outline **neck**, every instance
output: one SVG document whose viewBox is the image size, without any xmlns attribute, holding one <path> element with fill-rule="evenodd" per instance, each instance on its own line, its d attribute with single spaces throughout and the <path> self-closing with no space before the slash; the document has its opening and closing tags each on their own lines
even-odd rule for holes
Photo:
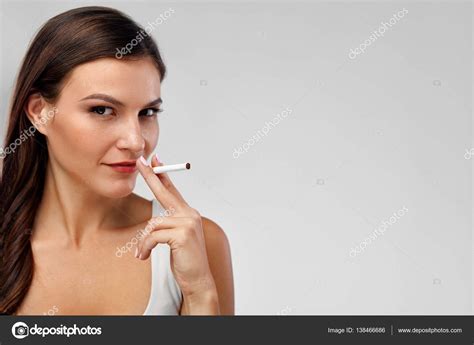
<svg viewBox="0 0 474 345">
<path fill-rule="evenodd" d="M 103 231 L 134 224 L 130 212 L 123 211 L 133 194 L 126 197 L 117 199 L 105 197 L 96 193 L 83 181 L 77 179 L 59 168 L 53 168 L 49 163 L 45 180 L 45 186 L 41 202 L 36 214 L 34 229 L 34 235 L 36 239 L 51 239 L 72 247 L 79 248 L 84 241 L 96 239 Z"/>
</svg>

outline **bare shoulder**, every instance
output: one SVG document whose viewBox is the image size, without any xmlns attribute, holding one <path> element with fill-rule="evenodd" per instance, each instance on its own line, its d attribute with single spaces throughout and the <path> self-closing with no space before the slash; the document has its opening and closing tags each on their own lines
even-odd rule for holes
<svg viewBox="0 0 474 345">
<path fill-rule="evenodd" d="M 210 219 L 202 216 L 201 218 L 202 222 L 203 229 L 206 242 L 209 240 L 212 244 L 216 245 L 220 245 L 229 246 L 229 242 L 227 236 L 224 231 L 217 223 Z"/>
<path fill-rule="evenodd" d="M 231 254 L 230 244 L 227 236 L 223 229 L 214 221 L 206 217 L 201 217 L 209 264 L 218 292 L 221 315 L 234 315 L 234 293 L 233 274 Z"/>
</svg>

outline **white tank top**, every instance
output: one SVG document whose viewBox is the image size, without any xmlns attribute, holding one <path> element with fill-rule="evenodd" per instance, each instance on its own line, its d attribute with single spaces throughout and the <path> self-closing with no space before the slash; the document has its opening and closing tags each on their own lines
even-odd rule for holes
<svg viewBox="0 0 474 345">
<path fill-rule="evenodd" d="M 170 248 L 168 244 L 159 243 L 151 252 L 151 266 L 152 278 L 150 298 L 147 306 L 143 315 L 179 315 L 179 312 L 183 296 L 179 286 L 176 281 L 172 272 L 170 264 Z M 153 198 L 152 205 L 153 211 L 152 216 L 163 216 L 165 211 L 159 202 Z"/>
</svg>

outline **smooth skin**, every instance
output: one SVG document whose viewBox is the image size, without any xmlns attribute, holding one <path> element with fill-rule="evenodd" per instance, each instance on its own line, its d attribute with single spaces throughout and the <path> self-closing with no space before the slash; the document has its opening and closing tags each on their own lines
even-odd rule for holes
<svg viewBox="0 0 474 345">
<path fill-rule="evenodd" d="M 170 179 L 167 173 L 153 174 L 152 167 L 165 165 L 154 156 L 151 168 L 143 157 L 137 161 L 137 167 L 155 196 L 166 210 L 172 211 L 170 216 L 155 217 L 148 223 L 153 225 L 144 237 L 140 240 L 136 254 L 137 259 L 145 260 L 149 258 L 152 250 L 158 243 L 167 243 L 171 250 L 171 267 L 175 278 L 182 291 L 184 297 L 182 314 L 193 314 L 216 315 L 221 314 L 219 302 L 219 295 L 212 271 L 209 264 L 202 218 L 198 211 L 189 206 Z M 228 248 L 222 230 L 209 219 L 203 223 L 213 232 L 213 240 L 209 241 L 212 252 L 216 251 L 223 255 L 228 256 Z M 215 274 L 218 277 L 227 273 L 222 270 L 217 270 Z M 225 296 L 226 289 L 222 289 L 221 296 Z"/>
<path fill-rule="evenodd" d="M 86 63 L 75 68 L 66 79 L 55 104 L 50 104 L 39 94 L 31 95 L 25 110 L 32 123 L 41 123 L 40 119 L 54 113 L 54 117 L 36 129 L 47 138 L 49 157 L 42 200 L 37 210 L 32 232 L 31 243 L 35 265 L 33 282 L 16 315 L 142 315 L 150 298 L 151 286 L 150 249 L 160 241 L 170 244 L 173 273 L 183 293 L 183 303 L 180 310 L 180 315 L 234 315 L 234 292 L 230 246 L 226 235 L 220 226 L 188 205 L 166 174 L 158 177 L 137 162 L 138 171 L 131 173 L 119 173 L 105 164 L 151 157 L 158 142 L 159 130 L 157 109 L 161 104 L 160 74 L 150 58 L 135 60 L 105 58 Z M 143 259 L 135 258 L 134 249 L 117 257 L 117 249 L 125 245 L 150 223 L 152 212 L 152 202 L 133 193 L 137 177 L 140 172 L 156 197 L 165 208 L 172 204 L 177 212 L 166 218 L 167 229 L 157 227 L 139 244 Z M 154 157 L 151 161 L 154 166 L 160 164 Z"/>
</svg>

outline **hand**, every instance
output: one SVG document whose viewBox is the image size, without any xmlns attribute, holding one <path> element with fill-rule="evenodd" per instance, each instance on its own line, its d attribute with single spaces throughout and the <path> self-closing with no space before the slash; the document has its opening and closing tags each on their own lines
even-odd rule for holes
<svg viewBox="0 0 474 345">
<path fill-rule="evenodd" d="M 159 243 L 167 243 L 170 247 L 171 256 L 170 261 L 173 274 L 182 292 L 184 297 L 201 296 L 217 293 L 216 287 L 209 267 L 202 225 L 201 217 L 198 211 L 190 207 L 171 181 L 167 173 L 154 174 L 152 168 L 163 164 L 154 156 L 152 160 L 152 166 L 145 165 L 139 158 L 137 162 L 137 168 L 157 199 L 170 215 L 161 217 L 154 217 L 148 222 L 147 233 L 137 244 L 137 257 L 142 260 L 146 260 L 150 255 L 153 248 Z"/>
</svg>

